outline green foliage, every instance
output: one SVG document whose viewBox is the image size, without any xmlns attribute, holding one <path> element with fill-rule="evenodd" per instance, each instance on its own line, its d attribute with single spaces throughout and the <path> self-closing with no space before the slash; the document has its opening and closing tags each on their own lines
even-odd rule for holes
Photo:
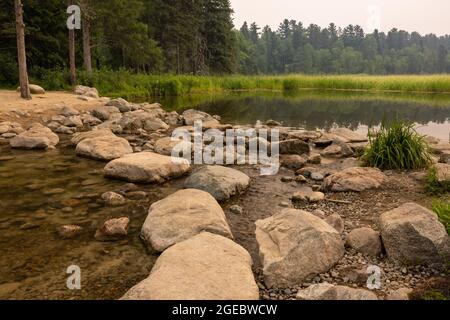
<svg viewBox="0 0 450 320">
<path fill-rule="evenodd" d="M 437 171 L 436 167 L 432 166 L 428 170 L 426 178 L 426 189 L 428 193 L 433 195 L 450 193 L 450 182 L 446 181 L 442 182 L 439 181 L 437 175 Z"/>
<path fill-rule="evenodd" d="M 431 163 L 431 158 L 428 150 L 428 146 L 423 137 L 414 130 L 414 124 L 397 120 L 395 120 L 388 124 L 384 121 L 381 126 L 380 130 L 373 135 L 370 135 L 370 140 L 369 144 L 361 160 L 368 166 L 379 168 L 383 170 L 396 169 L 404 169 L 413 170 L 425 168 Z"/>
<path fill-rule="evenodd" d="M 446 229 L 448 234 L 450 235 L 450 199 L 446 199 L 448 200 L 437 200 L 433 201 L 433 210 L 438 216 L 441 222 L 442 222 Z"/>
<path fill-rule="evenodd" d="M 427 292 L 422 298 L 423 300 L 430 301 L 447 301 L 448 299 L 444 294 L 438 291 L 430 291 L 432 292 Z"/>
</svg>

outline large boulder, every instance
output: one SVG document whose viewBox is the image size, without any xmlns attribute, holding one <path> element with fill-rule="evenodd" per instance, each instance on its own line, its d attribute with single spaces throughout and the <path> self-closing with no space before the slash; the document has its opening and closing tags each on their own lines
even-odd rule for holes
<svg viewBox="0 0 450 320">
<path fill-rule="evenodd" d="M 192 189 L 181 190 L 158 202 L 154 203 L 150 208 L 147 218 L 141 230 L 141 237 L 154 249 L 161 252 L 173 245 L 177 243 L 188 239 L 204 231 L 224 236 L 229 238 L 233 238 L 224 213 L 222 209 L 215 199 L 208 193 L 200 190 Z"/>
<path fill-rule="evenodd" d="M 305 211 L 292 209 L 287 209 L 267 219 L 256 221 L 256 236 L 263 264 L 263 271 L 265 282 L 268 287 L 288 287 L 297 285 L 319 274 L 327 272 L 344 256 L 344 245 L 338 232 L 323 220 Z"/>
<path fill-rule="evenodd" d="M 217 201 L 223 201 L 228 199 L 235 195 L 245 191 L 248 187 L 251 179 L 245 174 L 237 170 L 220 166 L 205 166 L 194 173 L 185 181 L 185 188 L 190 188 L 202 190 L 210 193 Z"/>
<path fill-rule="evenodd" d="M 45 94 L 45 91 L 41 86 L 33 84 L 29 84 L 29 89 L 31 94 Z M 19 91 L 22 89 L 19 87 L 18 86 L 17 91 Z"/>
<path fill-rule="evenodd" d="M 243 248 L 231 240 L 221 236 L 205 232 L 173 246 L 163 252 L 156 262 L 149 277 L 130 289 L 121 299 L 126 300 L 259 300 L 259 291 L 255 281 L 251 267 L 253 263 L 248 252 Z"/>
<path fill-rule="evenodd" d="M 444 227 L 440 222 L 436 214 L 429 210 L 415 203 L 407 203 L 391 211 L 382 214 L 380 218 L 380 226 L 382 239 L 389 258 L 399 263 L 412 265 L 444 262 L 448 262 L 450 258 L 450 239 Z"/>
<path fill-rule="evenodd" d="M 378 300 L 376 294 L 370 291 L 363 289 L 356 289 L 344 286 L 336 286 L 331 284 L 325 283 L 313 285 L 305 289 L 301 290 L 297 293 L 297 299 L 302 300 L 337 300 L 341 301 L 354 300 Z"/>
<path fill-rule="evenodd" d="M 97 160 L 106 161 L 110 161 L 124 156 L 124 155 L 133 153 L 133 150 L 129 143 L 126 139 L 122 138 L 112 135 L 106 135 L 82 140 L 76 147 L 76 154 L 82 156 L 90 158 Z"/>
<path fill-rule="evenodd" d="M 338 192 L 345 192 L 350 191 L 359 192 L 370 189 L 376 189 L 380 188 L 383 183 L 387 178 L 379 169 L 374 168 L 356 167 L 351 167 L 353 168 L 348 168 L 329 176 L 324 180 L 322 188 L 327 191 Z"/>
<path fill-rule="evenodd" d="M 178 158 L 176 159 L 171 157 L 149 152 L 142 152 L 126 155 L 121 158 L 114 160 L 107 164 L 104 170 L 106 178 L 107 177 L 119 179 L 131 182 L 150 183 L 162 183 L 168 180 L 182 176 L 190 170 L 190 163 L 184 159 Z"/>
<path fill-rule="evenodd" d="M 27 131 L 20 134 L 16 136 L 10 140 L 10 144 L 12 148 L 31 149 L 45 149 L 54 148 L 59 142 L 59 137 L 48 128 L 38 123 L 34 123 Z"/>
<path fill-rule="evenodd" d="M 347 235 L 346 241 L 346 245 L 351 248 L 352 248 L 361 253 L 370 256 L 379 256 L 382 252 L 382 245 L 380 235 L 380 233 L 372 229 L 367 227 L 362 228 L 354 229 Z"/>
</svg>

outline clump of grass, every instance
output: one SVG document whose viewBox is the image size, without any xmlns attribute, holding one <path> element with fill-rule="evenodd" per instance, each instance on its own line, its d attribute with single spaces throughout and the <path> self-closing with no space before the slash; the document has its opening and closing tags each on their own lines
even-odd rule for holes
<svg viewBox="0 0 450 320">
<path fill-rule="evenodd" d="M 425 168 L 431 163 L 431 158 L 428 145 L 423 136 L 416 132 L 413 123 L 398 120 L 394 120 L 389 124 L 384 120 L 379 131 L 373 134 L 369 134 L 370 140 L 369 145 L 361 159 L 367 166 L 374 167 L 384 170 L 415 170 Z"/>
<path fill-rule="evenodd" d="M 450 193 L 450 182 L 448 181 L 439 181 L 436 167 L 435 166 L 431 166 L 428 171 L 427 175 L 426 176 L 426 187 L 425 185 L 426 191 L 430 194 L 434 195 L 445 194 Z"/>
<path fill-rule="evenodd" d="M 448 234 L 450 235 L 450 200 L 445 201 L 443 200 L 437 200 L 433 201 L 433 210 L 438 216 L 441 222 L 442 222 L 446 229 Z"/>
</svg>

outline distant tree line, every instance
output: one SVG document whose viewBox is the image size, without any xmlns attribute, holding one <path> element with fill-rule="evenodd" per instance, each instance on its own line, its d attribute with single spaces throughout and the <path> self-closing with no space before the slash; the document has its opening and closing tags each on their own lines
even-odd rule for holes
<svg viewBox="0 0 450 320">
<path fill-rule="evenodd" d="M 267 26 L 261 29 L 254 23 L 250 25 L 246 23 L 238 30 L 234 29 L 232 19 L 233 11 L 228 0 L 23 0 L 27 64 L 30 76 L 37 79 L 48 70 L 69 70 L 69 39 L 66 24 L 67 16 L 66 9 L 69 4 L 78 4 L 82 10 L 82 30 L 75 30 L 75 57 L 77 70 L 107 69 L 114 70 L 123 69 L 147 73 L 198 74 L 245 74 L 322 73 L 345 74 L 363 73 L 374 74 L 413 74 L 450 72 L 450 36 L 422 35 L 395 29 L 386 34 L 376 31 L 367 35 L 360 26 L 350 25 L 342 30 L 332 23 L 326 29 L 313 24 L 305 28 L 302 23 L 292 20 L 284 20 L 276 31 Z M 0 83 L 12 85 L 18 82 L 16 30 L 14 1 L 0 1 Z"/>
<path fill-rule="evenodd" d="M 411 33 L 401 30 L 393 29 L 387 33 L 376 31 L 367 35 L 359 25 L 350 25 L 342 29 L 331 23 L 326 29 L 314 24 L 304 27 L 301 22 L 285 19 L 276 31 L 267 26 L 261 30 L 255 23 L 243 25 L 238 33 L 240 72 L 248 74 L 266 73 L 270 74 L 291 73 L 355 74 L 359 73 L 376 74 L 426 74 L 450 72 L 450 35 L 439 37 L 433 34 L 423 36 L 416 32 Z"/>
</svg>

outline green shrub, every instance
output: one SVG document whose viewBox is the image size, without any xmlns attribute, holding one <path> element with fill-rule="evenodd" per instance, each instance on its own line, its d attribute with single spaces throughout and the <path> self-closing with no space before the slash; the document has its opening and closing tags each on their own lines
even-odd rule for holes
<svg viewBox="0 0 450 320">
<path fill-rule="evenodd" d="M 436 212 L 441 222 L 442 222 L 446 229 L 448 234 L 450 235 L 450 200 L 445 201 L 443 200 L 437 200 L 433 201 L 433 211 Z"/>
<path fill-rule="evenodd" d="M 383 170 L 396 169 L 400 170 L 404 169 L 411 170 L 415 170 L 425 168 L 431 163 L 431 159 L 428 146 L 423 136 L 417 133 L 413 123 L 396 120 L 388 124 L 383 120 L 380 130 L 374 134 L 369 134 L 370 140 L 369 145 L 361 159 L 367 166 L 376 167 Z"/>
</svg>

